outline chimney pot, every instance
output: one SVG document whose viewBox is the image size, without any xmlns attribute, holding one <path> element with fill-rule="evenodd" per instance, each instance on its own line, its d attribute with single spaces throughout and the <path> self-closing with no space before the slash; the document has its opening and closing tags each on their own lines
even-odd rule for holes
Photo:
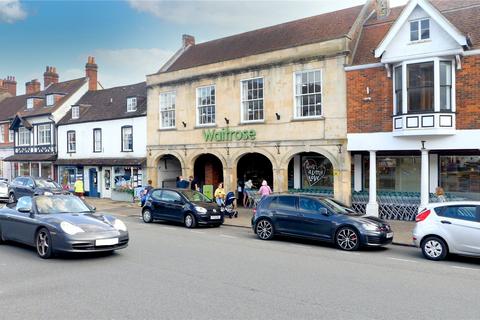
<svg viewBox="0 0 480 320">
<path fill-rule="evenodd" d="M 382 20 L 380 19 L 385 19 L 389 16 L 390 12 L 390 7 L 389 0 L 375 0 L 375 14 L 376 12 L 377 19 Z"/>
<path fill-rule="evenodd" d="M 194 46 L 195 44 L 195 40 L 194 36 L 188 35 L 189 34 L 186 34 L 182 35 L 182 44 L 183 48 L 185 48 L 189 46 Z"/>
<path fill-rule="evenodd" d="M 89 56 L 87 59 L 87 64 L 86 62 L 85 69 L 86 77 L 88 77 L 89 81 L 89 91 L 96 91 L 97 89 L 97 79 L 98 67 L 93 56 Z"/>
<path fill-rule="evenodd" d="M 6 78 L 2 80 L 3 82 L 3 86 L 7 91 L 7 92 L 13 96 L 16 96 L 17 88 L 17 83 L 14 76 L 7 76 Z"/>
<path fill-rule="evenodd" d="M 49 85 L 60 82 L 59 81 L 59 76 L 56 72 L 56 68 L 51 66 L 46 66 L 46 70 L 43 75 L 44 77 L 44 89 L 48 87 Z"/>
<path fill-rule="evenodd" d="M 34 79 L 29 82 L 26 83 L 26 94 L 32 94 L 40 91 L 41 85 L 38 79 Z"/>
</svg>

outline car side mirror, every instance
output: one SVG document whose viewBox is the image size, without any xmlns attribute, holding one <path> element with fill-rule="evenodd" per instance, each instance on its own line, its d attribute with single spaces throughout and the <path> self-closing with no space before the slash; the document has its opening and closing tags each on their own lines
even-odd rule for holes
<svg viewBox="0 0 480 320">
<path fill-rule="evenodd" d="M 29 213 L 31 212 L 31 208 L 27 207 L 21 207 L 16 210 L 23 213 Z"/>
<path fill-rule="evenodd" d="M 329 214 L 328 210 L 325 208 L 320 208 L 319 211 L 319 213 L 325 216 L 328 216 Z"/>
</svg>

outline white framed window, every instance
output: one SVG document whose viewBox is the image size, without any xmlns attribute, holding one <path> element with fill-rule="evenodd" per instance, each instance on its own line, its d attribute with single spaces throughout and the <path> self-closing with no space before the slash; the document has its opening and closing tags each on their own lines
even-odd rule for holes
<svg viewBox="0 0 480 320">
<path fill-rule="evenodd" d="M 72 113 L 72 119 L 78 119 L 79 117 L 79 106 L 73 106 L 71 107 Z"/>
<path fill-rule="evenodd" d="M 215 85 L 210 86 L 202 87 L 196 89 L 197 95 L 196 93 L 197 107 L 197 125 L 204 125 L 215 124 L 215 104 L 216 99 L 215 94 L 216 96 Z"/>
<path fill-rule="evenodd" d="M 76 132 L 74 131 L 67 131 L 67 153 L 75 153 L 76 151 Z"/>
<path fill-rule="evenodd" d="M 14 140 L 14 132 L 13 130 L 9 130 L 9 142 L 13 142 Z"/>
<path fill-rule="evenodd" d="M 102 133 L 101 129 L 97 128 L 98 129 L 93 129 L 93 152 L 102 152 Z"/>
<path fill-rule="evenodd" d="M 454 61 L 437 58 L 419 60 L 404 62 L 394 66 L 393 70 L 394 74 L 393 92 L 394 96 L 394 114 L 398 115 L 402 114 L 419 113 L 444 112 L 455 111 L 455 74 Z"/>
<path fill-rule="evenodd" d="M 430 38 L 430 19 L 426 18 L 428 19 L 423 19 L 412 21 L 410 23 L 410 41 L 414 42 L 415 41 L 425 40 Z"/>
<path fill-rule="evenodd" d="M 175 108 L 176 92 L 167 92 L 165 93 L 161 93 L 159 97 L 160 121 L 160 128 L 175 128 Z"/>
<path fill-rule="evenodd" d="M 34 98 L 31 98 L 27 99 L 27 109 L 32 109 L 34 106 Z"/>
<path fill-rule="evenodd" d="M 1 124 L 0 127 L 0 143 L 4 143 L 5 141 L 4 136 L 5 138 L 5 125 Z"/>
<path fill-rule="evenodd" d="M 18 135 L 19 139 L 18 144 L 20 146 L 26 146 L 30 145 L 30 143 L 31 131 L 24 127 L 20 127 L 18 130 Z"/>
<path fill-rule="evenodd" d="M 318 117 L 322 116 L 322 74 L 320 70 L 311 70 L 307 71 L 295 72 L 295 118 L 301 118 Z"/>
<path fill-rule="evenodd" d="M 133 127 L 131 126 L 124 126 L 121 128 L 122 138 L 122 152 L 129 152 L 133 151 Z"/>
<path fill-rule="evenodd" d="M 253 78 L 255 79 L 241 80 L 241 98 L 242 118 L 242 122 L 259 121 L 264 121 L 264 107 L 263 103 L 264 95 L 264 85 L 263 78 Z"/>
<path fill-rule="evenodd" d="M 51 143 L 51 126 L 52 125 L 48 124 L 37 125 L 38 143 L 40 145 L 46 145 Z"/>
<path fill-rule="evenodd" d="M 46 105 L 49 106 L 53 106 L 55 102 L 55 96 L 54 94 L 50 94 L 46 96 Z"/>
<path fill-rule="evenodd" d="M 127 112 L 133 112 L 137 110 L 137 98 L 135 97 L 130 97 L 128 98 L 127 99 Z"/>
</svg>

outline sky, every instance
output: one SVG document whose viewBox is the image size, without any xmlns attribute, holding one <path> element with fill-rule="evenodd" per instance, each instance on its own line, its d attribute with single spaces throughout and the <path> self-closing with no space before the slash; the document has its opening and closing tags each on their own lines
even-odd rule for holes
<svg viewBox="0 0 480 320">
<path fill-rule="evenodd" d="M 295 0 L 235 1 L 231 0 L 215 1 L 184 0 L 170 1 L 121 0 L 83 1 L 0 0 L 0 78 L 15 76 L 17 80 L 17 94 L 24 94 L 25 82 L 38 78 L 43 84 L 43 76 L 46 66 L 56 66 L 61 81 L 82 77 L 85 73 L 84 68 L 88 56 L 94 56 L 98 65 L 98 78 L 102 86 L 106 88 L 145 81 L 145 75 L 157 72 L 164 63 L 180 48 L 182 34 L 192 34 L 198 43 L 293 20 L 363 4 L 365 0 Z M 391 6 L 404 4 L 407 0 L 390 0 Z"/>
</svg>

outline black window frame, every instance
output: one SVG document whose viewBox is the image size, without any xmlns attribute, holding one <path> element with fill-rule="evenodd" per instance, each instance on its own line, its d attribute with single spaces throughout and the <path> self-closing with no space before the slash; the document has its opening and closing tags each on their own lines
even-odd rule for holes
<svg viewBox="0 0 480 320">
<path fill-rule="evenodd" d="M 121 152 L 133 152 L 134 149 L 132 148 L 134 147 L 133 140 L 133 126 L 129 125 L 126 125 L 121 127 Z M 124 147 L 124 129 L 128 129 L 126 128 L 131 128 L 131 150 L 126 150 Z"/>
<path fill-rule="evenodd" d="M 67 145 L 67 153 L 76 153 L 76 131 L 74 130 L 68 130 L 67 133 L 67 137 L 66 141 Z M 69 134 L 70 134 L 73 133 L 74 135 L 75 142 L 74 146 L 75 144 L 75 149 L 73 151 L 70 149 L 69 140 Z"/>
<path fill-rule="evenodd" d="M 281 196 L 277 196 L 276 199 L 272 200 L 269 205 L 269 209 L 278 210 L 298 210 L 298 204 L 299 198 L 298 196 L 290 195 L 285 195 Z M 294 206 L 292 207 L 281 207 L 279 204 L 280 199 L 284 199 L 285 198 L 293 198 L 294 200 Z"/>
<path fill-rule="evenodd" d="M 93 144 L 92 149 L 94 153 L 101 153 L 103 148 L 103 140 L 102 129 L 100 128 L 94 128 L 92 131 Z M 100 150 L 96 150 L 95 145 L 95 132 L 98 131 L 100 132 Z"/>
</svg>

